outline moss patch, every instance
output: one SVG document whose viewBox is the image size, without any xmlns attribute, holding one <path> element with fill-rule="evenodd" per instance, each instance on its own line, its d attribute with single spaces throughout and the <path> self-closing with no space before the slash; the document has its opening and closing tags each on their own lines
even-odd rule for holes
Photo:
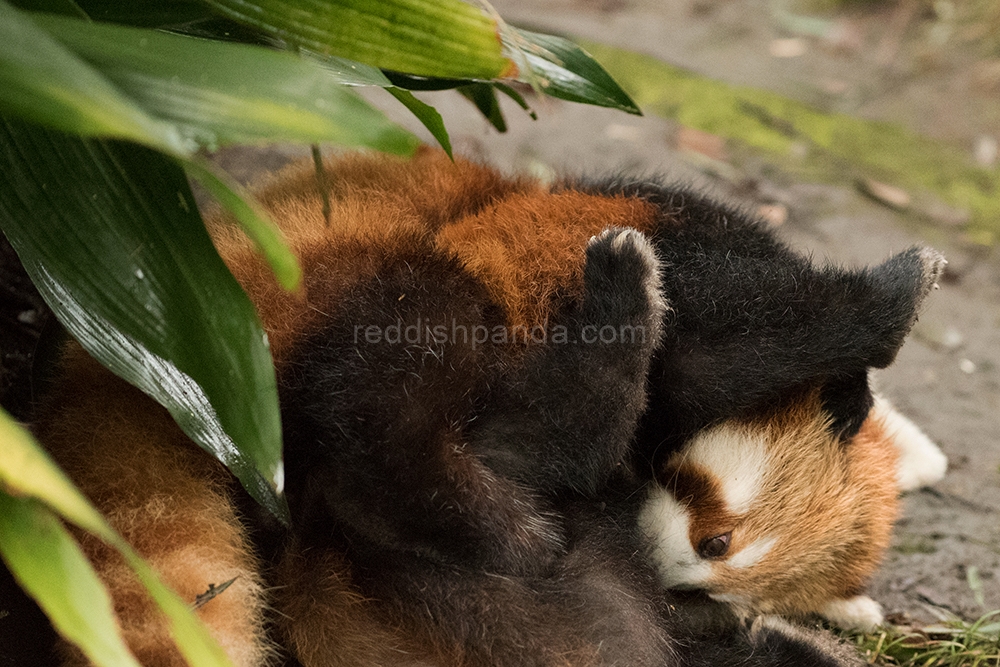
<svg viewBox="0 0 1000 667">
<path fill-rule="evenodd" d="M 967 153 L 957 147 L 920 136 L 897 124 L 869 121 L 838 113 L 826 113 L 802 103 L 758 89 L 736 86 L 701 77 L 653 58 L 601 44 L 586 42 L 582 43 L 645 111 L 676 120 L 684 125 L 721 136 L 734 143 L 765 152 L 781 160 L 782 167 L 799 174 L 823 180 L 875 179 L 901 187 L 918 196 L 928 193 L 970 214 L 968 233 L 981 244 L 1000 240 L 1000 170 L 977 167 Z"/>
</svg>

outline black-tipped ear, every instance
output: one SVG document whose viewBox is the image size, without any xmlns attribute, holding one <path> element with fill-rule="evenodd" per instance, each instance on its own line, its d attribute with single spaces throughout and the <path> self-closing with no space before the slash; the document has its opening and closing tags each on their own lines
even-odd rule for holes
<svg viewBox="0 0 1000 667">
<path fill-rule="evenodd" d="M 916 320 L 920 308 L 928 293 L 936 286 L 946 264 L 943 255 L 930 248 L 912 248 L 892 257 L 882 264 L 863 272 L 871 293 L 867 300 L 871 316 L 871 323 L 860 340 L 868 367 L 883 368 L 891 364 L 903 342 Z"/>
</svg>

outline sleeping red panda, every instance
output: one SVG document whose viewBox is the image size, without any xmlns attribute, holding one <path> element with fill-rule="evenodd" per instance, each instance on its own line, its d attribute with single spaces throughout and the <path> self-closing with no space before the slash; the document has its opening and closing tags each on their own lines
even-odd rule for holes
<svg viewBox="0 0 1000 667">
<path fill-rule="evenodd" d="M 731 420 L 700 432 L 661 464 L 639 520 L 651 544 L 651 556 L 657 564 L 663 584 L 669 588 L 697 588 L 709 591 L 714 599 L 727 602 L 742 614 L 820 615 L 841 627 L 871 631 L 884 620 L 878 603 L 861 593 L 888 548 L 898 492 L 933 482 L 943 476 L 946 460 L 935 446 L 881 397 L 848 444 L 831 432 L 816 391 L 755 418 Z M 900 459 L 910 454 L 907 466 Z"/>
<path fill-rule="evenodd" d="M 870 271 L 816 270 L 749 217 L 691 193 L 642 180 L 567 181 L 552 187 L 425 151 L 409 162 L 373 156 L 347 156 L 327 164 L 332 203 L 331 223 L 326 225 L 311 165 L 288 169 L 257 193 L 302 261 L 306 281 L 302 296 L 283 293 L 248 243 L 221 220 L 210 221 L 220 253 L 260 310 L 277 368 L 285 432 L 286 486 L 294 526 L 287 532 L 248 522 L 239 509 L 241 494 L 227 473 L 187 441 L 165 412 L 71 346 L 65 355 L 62 378 L 36 431 L 91 499 L 184 597 L 193 600 L 213 584 L 235 582 L 198 610 L 237 665 L 262 665 L 284 657 L 304 665 L 851 665 L 860 659 L 825 635 L 765 619 L 746 626 L 723 605 L 663 589 L 647 547 L 643 486 L 688 443 L 739 423 L 790 431 L 785 446 L 811 449 L 835 442 L 848 452 L 861 438 L 887 439 L 871 410 L 868 370 L 891 363 L 943 261 L 931 251 L 909 251 Z M 182 664 L 156 614 L 125 566 L 95 542 L 86 546 L 111 590 L 128 642 L 145 666 Z M 892 525 L 891 510 L 876 521 Z M 81 659 L 68 649 L 66 665 Z"/>
</svg>

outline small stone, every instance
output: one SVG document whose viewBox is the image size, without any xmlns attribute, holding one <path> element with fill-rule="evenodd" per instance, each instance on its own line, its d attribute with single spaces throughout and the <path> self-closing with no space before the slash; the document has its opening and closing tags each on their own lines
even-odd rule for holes
<svg viewBox="0 0 1000 667">
<path fill-rule="evenodd" d="M 959 369 L 963 372 L 967 374 L 973 374 L 977 368 L 975 363 L 967 358 L 962 358 L 959 363 Z"/>
<path fill-rule="evenodd" d="M 964 338 L 960 331 L 953 327 L 946 328 L 941 337 L 940 343 L 943 348 L 948 351 L 952 351 L 961 347 L 965 343 Z"/>
<path fill-rule="evenodd" d="M 769 46 L 769 52 L 771 56 L 778 58 L 793 58 L 803 56 L 808 50 L 808 44 L 805 39 L 796 37 L 790 38 L 781 38 L 772 40 Z"/>
<path fill-rule="evenodd" d="M 33 325 L 37 323 L 38 319 L 38 314 L 36 310 L 32 309 L 20 312 L 17 317 L 18 321 L 24 324 Z"/>
<path fill-rule="evenodd" d="M 858 182 L 858 186 L 862 192 L 879 202 L 892 208 L 899 210 L 904 210 L 910 206 L 911 198 L 908 192 L 898 187 L 870 179 L 863 179 Z"/>
<path fill-rule="evenodd" d="M 757 211 L 759 216 L 773 226 L 782 226 L 787 222 L 789 215 L 788 207 L 780 203 L 771 203 L 769 204 L 762 204 L 758 206 Z"/>
<path fill-rule="evenodd" d="M 996 138 L 988 135 L 981 135 L 976 139 L 974 151 L 975 160 L 980 166 L 988 168 L 993 166 L 996 163 L 1000 147 Z"/>
</svg>

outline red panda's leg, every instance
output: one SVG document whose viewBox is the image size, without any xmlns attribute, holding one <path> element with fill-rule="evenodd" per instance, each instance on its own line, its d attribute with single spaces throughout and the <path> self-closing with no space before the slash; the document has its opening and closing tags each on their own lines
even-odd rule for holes
<svg viewBox="0 0 1000 667">
<path fill-rule="evenodd" d="M 39 425 L 39 436 L 67 472 L 116 529 L 184 600 L 194 606 L 199 596 L 232 580 L 231 586 L 198 608 L 198 613 L 237 667 L 257 667 L 263 664 L 268 653 L 263 630 L 263 591 L 256 561 L 227 492 L 230 479 L 222 466 L 190 442 L 162 408 L 76 350 L 68 355 L 67 370 Z M 95 538 L 85 536 L 80 540 L 99 575 L 107 585 L 127 643 L 144 667 L 179 667 L 186 664 L 174 646 L 165 621 L 121 557 Z M 64 650 L 67 665 L 87 664 L 75 649 Z"/>
<path fill-rule="evenodd" d="M 477 458 L 464 433 L 498 377 L 499 354 L 486 333 L 502 320 L 483 289 L 450 257 L 424 252 L 383 265 L 378 278 L 359 284 L 341 298 L 326 324 L 301 343 L 280 374 L 286 454 L 286 487 L 294 522 L 308 544 L 324 545 L 344 531 L 349 541 L 379 549 L 420 554 L 436 561 L 509 573 L 522 573 L 544 567 L 561 546 L 561 532 L 541 508 L 534 494 L 492 471 Z"/>
<path fill-rule="evenodd" d="M 651 244 L 641 233 L 633 229 L 611 228 L 591 240 L 586 253 L 583 302 L 572 312 L 548 326 L 546 342 L 528 355 L 520 375 L 504 385 L 505 390 L 487 405 L 471 436 L 474 449 L 496 471 L 536 489 L 571 489 L 586 493 L 595 492 L 624 458 L 646 404 L 646 380 L 652 355 L 659 343 L 667 306 L 661 291 L 658 259 Z"/>
</svg>

